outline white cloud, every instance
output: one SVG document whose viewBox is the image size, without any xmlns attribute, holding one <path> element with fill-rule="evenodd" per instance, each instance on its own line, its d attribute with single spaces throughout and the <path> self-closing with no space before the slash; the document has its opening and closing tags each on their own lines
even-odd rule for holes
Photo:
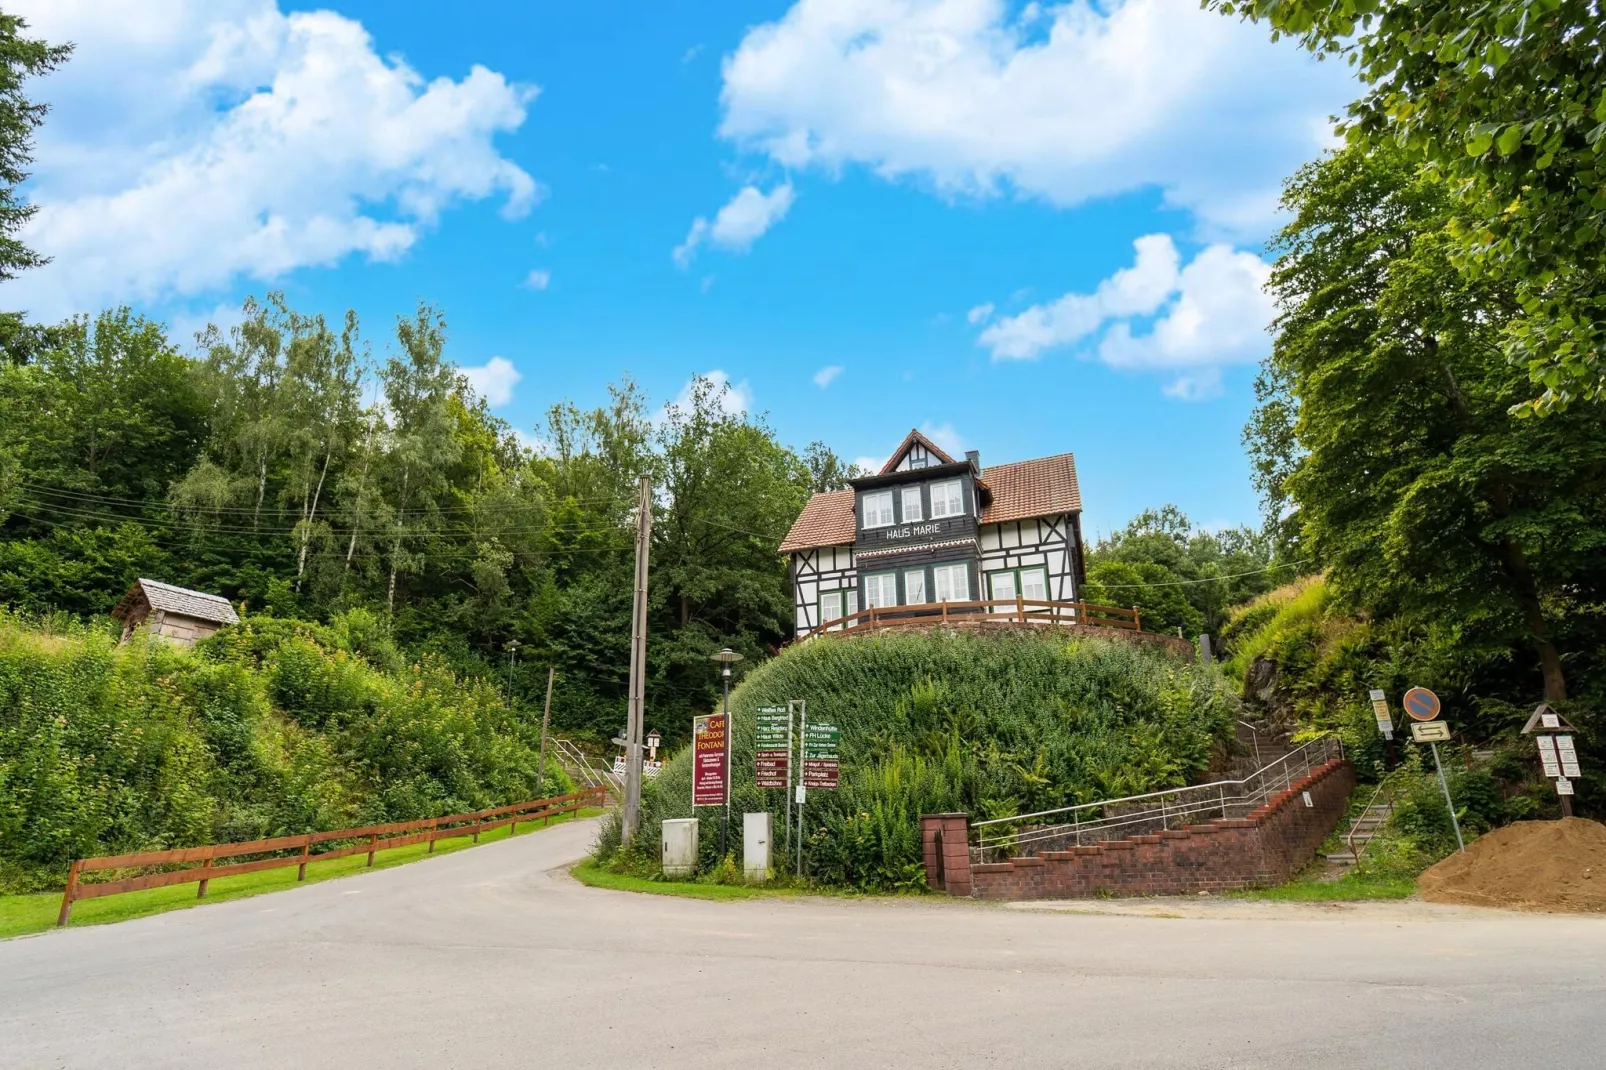
<svg viewBox="0 0 1606 1070">
<path fill-rule="evenodd" d="M 1047 305 L 1034 305 L 1015 316 L 1002 318 L 986 328 L 979 337 L 982 344 L 991 348 L 994 359 L 1033 359 L 1044 349 L 1075 343 L 1090 334 L 1111 318 L 1153 314 L 1176 289 L 1180 262 L 1179 255 L 1169 235 L 1158 234 L 1141 237 L 1134 244 L 1137 259 L 1132 267 L 1121 269 L 1102 282 L 1092 294 L 1069 293 Z"/>
<path fill-rule="evenodd" d="M 537 91 L 478 65 L 460 79 L 426 79 L 397 56 L 381 56 L 362 24 L 329 11 L 283 13 L 274 0 L 22 0 L 6 9 L 29 19 L 33 34 L 78 45 L 71 62 L 38 87 L 53 109 L 39 142 L 30 197 L 41 209 L 25 229 L 25 241 L 56 262 L 11 283 L 9 302 L 46 318 L 122 300 L 159 301 L 215 292 L 239 278 L 271 280 L 301 267 L 331 265 L 354 253 L 382 261 L 403 255 L 446 208 L 459 201 L 501 196 L 507 216 L 524 214 L 539 194 L 533 178 L 495 149 L 494 137 L 519 128 Z"/>
<path fill-rule="evenodd" d="M 822 389 L 829 387 L 834 380 L 841 375 L 844 370 L 842 365 L 828 365 L 818 370 L 813 377 L 814 384 Z"/>
<path fill-rule="evenodd" d="M 1135 263 L 1103 280 L 1092 293 L 1069 293 L 1049 304 L 1032 306 L 1015 316 L 998 319 L 983 330 L 978 339 L 998 359 L 1031 359 L 1048 349 L 1073 346 L 1100 334 L 1094 350 L 1101 361 L 1117 369 L 1197 369 L 1167 386 L 1166 396 L 1194 400 L 1220 393 L 1220 367 L 1260 360 L 1270 343 L 1266 331 L 1275 314 L 1274 302 L 1264 288 L 1271 268 L 1255 255 L 1220 244 L 1208 246 L 1184 266 L 1169 235 L 1148 235 L 1135 241 Z"/>
<path fill-rule="evenodd" d="M 746 186 L 721 208 L 711 223 L 702 216 L 695 219 L 684 242 L 672 251 L 676 263 L 683 267 L 690 263 L 698 247 L 706 242 L 728 250 L 745 251 L 772 226 L 786 216 L 796 196 L 791 183 L 783 183 L 765 194 L 755 186 Z"/>
<path fill-rule="evenodd" d="M 722 135 L 787 167 L 865 165 L 886 179 L 919 178 L 946 194 L 987 196 L 1010 190 L 1063 206 L 1144 187 L 1160 187 L 1168 203 L 1193 209 L 1208 229 L 1263 228 L 1280 178 L 1317 152 L 1325 121 L 1355 95 L 1353 76 L 1339 63 L 1319 64 L 1301 50 L 1270 41 L 1263 28 L 1199 9 L 1198 0 L 1079 0 L 1053 5 L 1031 4 L 1014 17 L 1006 0 L 798 0 L 780 19 L 752 28 L 724 65 Z"/>
<path fill-rule="evenodd" d="M 977 325 L 990 319 L 996 309 L 992 303 L 984 303 L 973 307 L 967 312 L 967 321 L 972 325 Z"/>
<path fill-rule="evenodd" d="M 719 395 L 719 407 L 726 415 L 742 417 L 751 409 L 754 399 L 750 384 L 745 380 L 733 383 L 726 371 L 715 369 L 702 373 L 700 377 L 711 383 L 715 393 Z M 683 385 L 673 404 L 684 410 L 691 405 L 696 381 L 694 377 Z"/>
<path fill-rule="evenodd" d="M 551 271 L 544 269 L 532 269 L 525 278 L 523 285 L 527 288 L 539 291 L 544 291 L 549 287 L 551 280 Z"/>
<path fill-rule="evenodd" d="M 927 421 L 921 425 L 920 431 L 936 445 L 951 456 L 957 458 L 961 458 L 967 448 L 967 444 L 951 423 L 937 424 Z"/>
<path fill-rule="evenodd" d="M 458 370 L 468 381 L 471 388 L 493 408 L 507 405 L 512 399 L 515 385 L 522 380 L 522 375 L 510 361 L 501 356 L 493 356 L 484 366 L 462 367 Z"/>
<path fill-rule="evenodd" d="M 865 472 L 872 474 L 878 473 L 886 463 L 887 457 L 865 456 L 859 456 L 853 460 L 853 464 Z"/>
<path fill-rule="evenodd" d="M 535 433 L 514 427 L 512 432 L 520 445 L 537 456 L 547 456 L 551 450 L 551 443 Z"/>
<path fill-rule="evenodd" d="M 1220 368 L 1208 368 L 1196 375 L 1182 375 L 1162 387 L 1162 394 L 1169 398 L 1184 401 L 1200 401 L 1220 396 L 1223 390 Z"/>
</svg>

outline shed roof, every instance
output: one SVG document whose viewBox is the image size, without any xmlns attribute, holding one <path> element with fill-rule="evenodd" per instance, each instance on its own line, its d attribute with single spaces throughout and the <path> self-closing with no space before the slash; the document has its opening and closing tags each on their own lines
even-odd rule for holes
<svg viewBox="0 0 1606 1070">
<path fill-rule="evenodd" d="M 110 614 L 117 619 L 122 619 L 143 599 L 152 609 L 190 617 L 196 619 L 227 624 L 237 623 L 239 618 L 232 604 L 222 596 L 188 589 L 157 581 L 142 578 L 136 581 Z"/>
<path fill-rule="evenodd" d="M 1053 456 L 986 467 L 980 483 L 991 492 L 991 500 L 982 508 L 980 523 L 987 524 L 1081 512 L 1082 508 L 1074 457 L 1070 452 Z M 781 553 L 822 546 L 851 544 L 856 536 L 855 493 L 852 489 L 815 494 L 795 521 L 779 549 Z"/>
</svg>

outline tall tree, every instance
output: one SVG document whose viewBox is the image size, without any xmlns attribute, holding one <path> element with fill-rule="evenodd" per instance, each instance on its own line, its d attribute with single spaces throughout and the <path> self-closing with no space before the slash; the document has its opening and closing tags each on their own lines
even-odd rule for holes
<svg viewBox="0 0 1606 1070">
<path fill-rule="evenodd" d="M 33 136 L 48 112 L 48 105 L 31 100 L 24 92 L 26 80 L 48 74 L 68 59 L 72 45 L 54 45 L 25 36 L 26 21 L 0 11 L 0 281 L 15 278 L 18 272 L 48 263 L 48 259 L 29 247 L 17 235 L 38 208 L 19 197 L 17 187 L 28 178 L 27 166 L 32 162 Z M 0 312 L 0 348 L 12 363 L 25 363 L 53 341 L 48 329 L 27 323 L 22 312 Z"/>
<path fill-rule="evenodd" d="M 1208 7 L 1268 23 L 1276 33 L 1291 35 L 1316 52 L 1343 55 L 1356 67 L 1366 91 L 1349 109 L 1348 135 L 1353 146 L 1392 151 L 1402 146 L 1407 160 L 1444 181 L 1457 197 L 1447 208 L 1442 241 L 1444 256 L 1472 279 L 1493 275 L 1514 302 L 1498 340 L 1525 365 L 1543 392 L 1537 399 L 1514 399 L 1532 412 L 1562 407 L 1574 398 L 1606 399 L 1606 97 L 1606 13 L 1599 0 L 1206 0 Z"/>
<path fill-rule="evenodd" d="M 1305 547 L 1328 569 L 1332 588 L 1352 605 L 1399 620 L 1453 622 L 1465 646 L 1494 653 L 1525 645 L 1531 649 L 1548 699 L 1565 698 L 1566 684 L 1557 628 L 1580 625 L 1601 596 L 1606 527 L 1606 406 L 1581 406 L 1540 421 L 1514 419 L 1508 411 L 1524 398 L 1528 379 L 1499 352 L 1501 332 L 1519 309 L 1513 287 L 1498 279 L 1467 279 L 1450 267 L 1459 240 L 1452 225 L 1457 207 L 1444 183 L 1427 179 L 1401 154 L 1351 148 L 1301 169 L 1287 185 L 1283 202 L 1294 218 L 1277 239 L 1281 254 L 1269 284 L 1281 308 L 1262 384 L 1262 406 L 1250 430 L 1274 512 L 1293 510 Z"/>
<path fill-rule="evenodd" d="M 463 447 L 454 434 L 455 422 L 448 406 L 460 387 L 457 368 L 444 357 L 446 326 L 443 316 L 422 304 L 413 317 L 398 317 L 396 336 L 399 351 L 387 361 L 381 376 L 390 418 L 390 438 L 385 476 L 386 497 L 392 516 L 388 541 L 387 611 L 394 612 L 399 575 L 417 570 L 424 562 L 415 550 L 419 541 L 433 531 L 441 518 L 439 497 L 446 485 L 446 469 L 456 461 Z"/>
</svg>

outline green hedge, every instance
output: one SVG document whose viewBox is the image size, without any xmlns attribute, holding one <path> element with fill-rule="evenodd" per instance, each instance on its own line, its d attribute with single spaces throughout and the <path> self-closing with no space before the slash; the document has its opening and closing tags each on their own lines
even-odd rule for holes
<svg viewBox="0 0 1606 1070">
<path fill-rule="evenodd" d="M 885 890 L 921 884 L 918 818 L 926 812 L 964 811 L 980 817 L 999 817 L 1183 784 L 1204 774 L 1216 749 L 1230 740 L 1237 702 L 1217 673 L 1164 651 L 1116 639 L 1066 638 L 1056 635 L 892 634 L 871 638 L 825 636 L 796 646 L 750 672 L 733 693 L 733 814 L 767 809 L 775 813 L 781 839 L 783 792 L 755 788 L 752 761 L 756 709 L 806 698 L 810 718 L 842 727 L 842 788 L 809 793 L 806 859 L 809 875 L 826 884 Z M 644 791 L 642 858 L 655 854 L 662 819 L 690 816 L 690 754 L 683 750 Z M 717 862 L 719 811 L 704 809 L 701 840 L 708 866 Z M 604 857 L 618 849 L 618 826 L 610 825 L 601 839 Z M 733 830 L 731 851 L 740 854 L 740 827 Z"/>
<path fill-rule="evenodd" d="M 0 612 L 0 890 L 17 891 L 58 886 L 72 857 L 238 840 L 459 812 L 535 796 L 539 724 L 508 709 L 495 687 L 461 680 L 436 661 L 404 662 L 372 615 L 358 609 L 324 626 L 265 618 L 250 619 L 187 651 L 156 641 L 117 646 L 110 634 L 74 626 L 57 635 Z M 573 789 L 562 770 L 550 762 L 544 787 L 553 795 Z"/>
</svg>

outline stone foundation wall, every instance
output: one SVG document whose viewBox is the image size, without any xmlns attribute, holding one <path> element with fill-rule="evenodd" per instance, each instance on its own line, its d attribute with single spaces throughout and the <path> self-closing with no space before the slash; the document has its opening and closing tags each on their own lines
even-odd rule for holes
<svg viewBox="0 0 1606 1070">
<path fill-rule="evenodd" d="M 1218 819 L 1206 824 L 991 864 L 970 866 L 968 847 L 960 859 L 947 846 L 962 833 L 955 820 L 965 815 L 935 815 L 923 821 L 928 884 L 951 894 L 986 899 L 1086 898 L 1102 895 L 1164 895 L 1240 889 L 1284 882 L 1309 863 L 1323 840 L 1343 817 L 1357 778 L 1351 763 L 1335 759 L 1294 784 L 1243 819 Z M 943 848 L 938 855 L 932 850 L 939 837 Z M 933 861 L 940 856 L 941 868 L 934 871 Z"/>
</svg>

